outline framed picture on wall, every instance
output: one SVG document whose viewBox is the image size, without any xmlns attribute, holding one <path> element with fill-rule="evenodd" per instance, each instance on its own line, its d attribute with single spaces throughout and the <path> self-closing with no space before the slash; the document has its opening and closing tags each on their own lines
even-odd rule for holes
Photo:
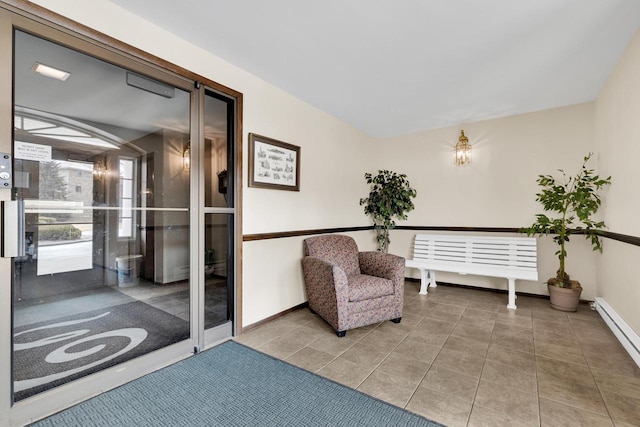
<svg viewBox="0 0 640 427">
<path fill-rule="evenodd" d="M 300 147 L 260 135 L 249 133 L 249 186 L 253 187 L 275 189 L 293 191 L 300 191 Z"/>
</svg>

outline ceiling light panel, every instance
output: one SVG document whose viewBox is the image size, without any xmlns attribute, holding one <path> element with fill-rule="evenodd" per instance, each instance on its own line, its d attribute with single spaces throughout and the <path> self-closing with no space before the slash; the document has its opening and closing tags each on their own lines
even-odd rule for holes
<svg viewBox="0 0 640 427">
<path fill-rule="evenodd" d="M 62 70 L 43 64 L 35 62 L 32 68 L 32 71 L 47 77 L 56 79 L 62 81 L 66 81 L 70 77 L 71 73 Z"/>
</svg>

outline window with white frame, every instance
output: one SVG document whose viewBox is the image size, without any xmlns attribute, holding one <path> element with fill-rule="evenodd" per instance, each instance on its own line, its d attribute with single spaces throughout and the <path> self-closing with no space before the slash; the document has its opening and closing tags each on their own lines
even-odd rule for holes
<svg viewBox="0 0 640 427">
<path fill-rule="evenodd" d="M 119 189 L 120 207 L 118 217 L 118 238 L 130 238 L 134 237 L 135 216 L 133 215 L 135 179 L 135 166 L 134 159 L 120 157 L 119 160 Z"/>
</svg>

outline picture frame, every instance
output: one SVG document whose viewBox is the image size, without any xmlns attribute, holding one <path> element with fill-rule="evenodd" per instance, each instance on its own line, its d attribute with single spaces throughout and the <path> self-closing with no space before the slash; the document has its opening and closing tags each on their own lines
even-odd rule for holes
<svg viewBox="0 0 640 427">
<path fill-rule="evenodd" d="M 249 133 L 249 187 L 294 191 L 300 191 L 300 147 L 295 145 L 253 133 Z"/>
</svg>

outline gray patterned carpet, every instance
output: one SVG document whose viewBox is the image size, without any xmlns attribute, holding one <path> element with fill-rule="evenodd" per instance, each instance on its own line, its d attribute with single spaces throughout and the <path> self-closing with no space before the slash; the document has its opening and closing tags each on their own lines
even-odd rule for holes
<svg viewBox="0 0 640 427">
<path fill-rule="evenodd" d="M 249 426 L 441 426 L 429 420 L 243 346 L 230 341 L 96 397 L 32 425 L 37 426 Z"/>
<path fill-rule="evenodd" d="M 15 399 L 20 400 L 95 372 L 188 338 L 190 323 L 141 302 L 128 303 L 85 312 L 16 328 L 14 332 L 14 349 L 13 354 Z"/>
</svg>

